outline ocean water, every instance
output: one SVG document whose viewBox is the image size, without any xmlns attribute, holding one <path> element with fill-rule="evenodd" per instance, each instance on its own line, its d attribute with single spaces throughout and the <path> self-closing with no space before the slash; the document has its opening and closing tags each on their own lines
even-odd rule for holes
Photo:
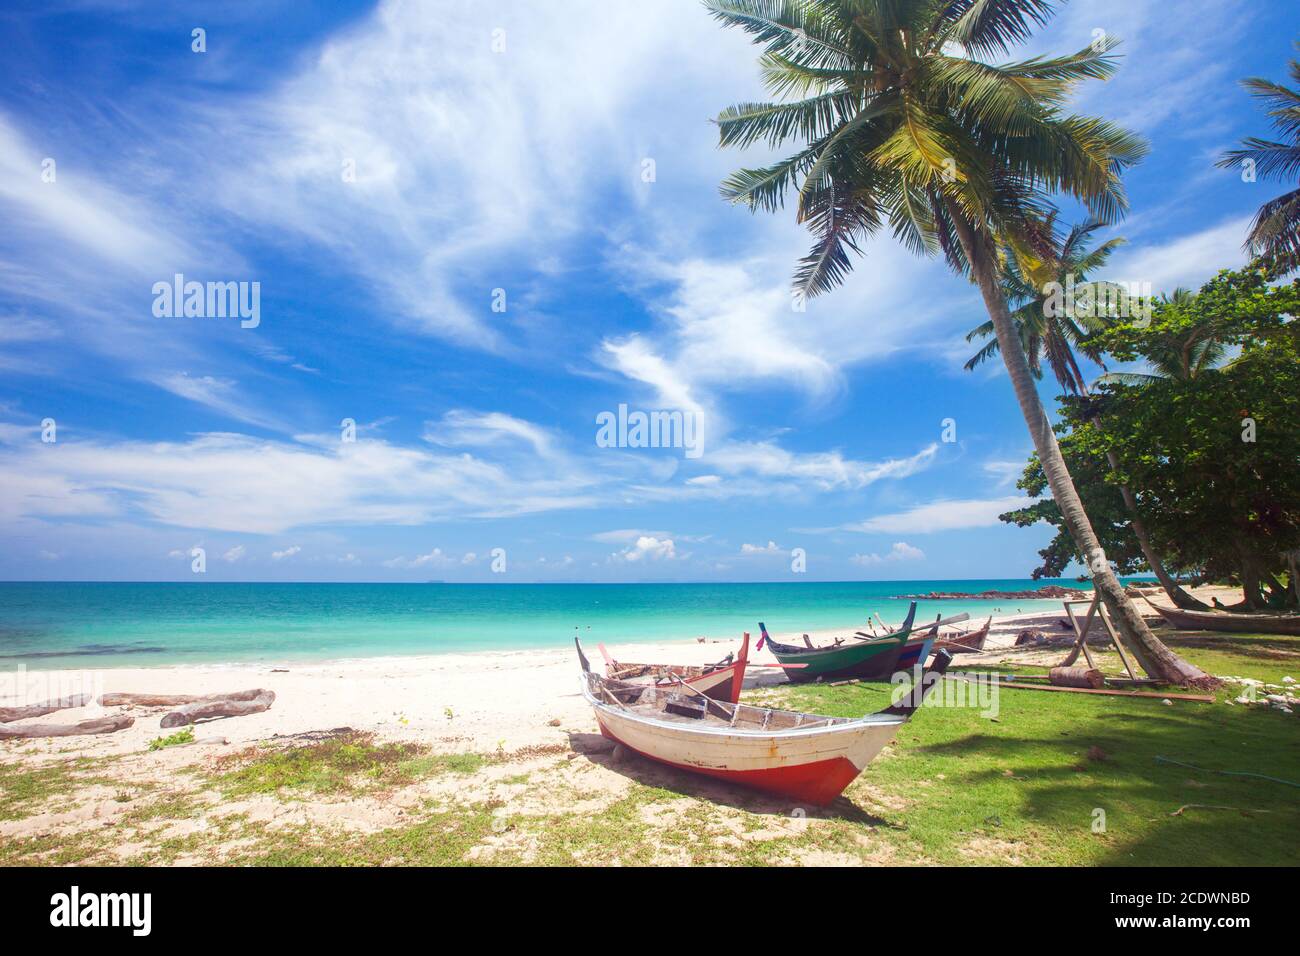
<svg viewBox="0 0 1300 956">
<path fill-rule="evenodd" d="M 0 583 L 0 670 L 255 662 L 277 662 L 567 646 L 576 632 L 590 643 L 737 636 L 747 630 L 756 635 L 760 619 L 773 631 L 861 627 L 873 612 L 893 625 L 904 618 L 909 603 L 898 595 L 936 591 L 974 593 L 986 590 L 1024 590 L 1054 583 L 1078 587 L 1077 582 L 1016 579 L 941 581 L 682 584 L 476 584 Z M 973 616 L 1062 607 L 1058 600 L 973 600 L 920 601 L 917 621 L 968 611 Z"/>
</svg>

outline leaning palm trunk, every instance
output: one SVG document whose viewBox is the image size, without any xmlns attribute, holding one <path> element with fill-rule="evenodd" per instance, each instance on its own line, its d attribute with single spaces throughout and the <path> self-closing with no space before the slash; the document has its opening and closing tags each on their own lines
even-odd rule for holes
<svg viewBox="0 0 1300 956">
<path fill-rule="evenodd" d="M 1074 542 L 1086 558 L 1095 588 L 1117 625 L 1121 639 L 1145 671 L 1157 680 L 1180 684 L 1212 682 L 1212 678 L 1171 651 L 1148 627 L 1127 595 L 1107 561 L 1070 476 L 1042 404 L 986 244 L 980 244 L 968 226 L 957 213 L 953 217 L 958 236 L 996 332 L 1000 350 L 1050 488 Z"/>
</svg>

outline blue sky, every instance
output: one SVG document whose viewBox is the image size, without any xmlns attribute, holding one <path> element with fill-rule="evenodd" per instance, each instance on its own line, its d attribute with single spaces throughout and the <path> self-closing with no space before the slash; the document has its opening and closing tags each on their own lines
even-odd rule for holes
<svg viewBox="0 0 1300 956">
<path fill-rule="evenodd" d="M 844 288 L 793 310 L 788 277 L 808 242 L 792 216 L 754 216 L 719 199 L 719 180 L 764 155 L 719 151 L 710 118 L 730 103 L 760 98 L 755 47 L 711 21 L 696 2 L 402 3 L 156 5 L 106 2 L 11 4 L 0 16 L 0 428 L 0 579 L 193 579 L 191 549 L 204 549 L 207 580 L 501 581 L 794 580 L 792 548 L 804 551 L 807 580 L 1024 577 L 1049 534 L 999 525 L 1031 443 L 1000 369 L 964 372 L 965 332 L 984 319 L 976 294 L 937 262 L 915 259 L 885 238 L 872 244 Z M 1067 5 L 1025 52 L 1077 50 L 1100 28 L 1123 38 L 1119 76 L 1081 91 L 1078 108 L 1119 120 L 1150 139 L 1151 156 L 1125 176 L 1133 210 L 1111 234 L 1128 238 L 1107 277 L 1171 290 L 1238 263 L 1250 213 L 1279 187 L 1213 168 L 1216 155 L 1266 123 L 1235 81 L 1250 74 L 1281 78 L 1297 31 L 1290 3 L 1102 0 Z M 698 458 L 679 448 L 600 447 L 596 416 L 619 408 L 682 410 L 704 426 Z M 260 320 L 154 315 L 155 285 L 180 273 L 192 281 L 260 283 Z M 956 442 L 942 441 L 945 418 L 955 420 Z M 505 552 L 504 573 L 492 572 L 493 549 Z M 192 51 L 194 28 L 203 28 L 206 51 Z"/>
</svg>

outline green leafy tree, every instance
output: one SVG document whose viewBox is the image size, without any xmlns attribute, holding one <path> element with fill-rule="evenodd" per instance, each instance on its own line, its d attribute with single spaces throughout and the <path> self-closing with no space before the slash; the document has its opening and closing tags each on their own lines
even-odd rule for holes
<svg viewBox="0 0 1300 956">
<path fill-rule="evenodd" d="M 1159 679 L 1182 683 L 1208 678 L 1156 639 L 1121 587 L 1088 519 L 1055 440 L 999 280 L 999 247 L 1032 242 L 1036 226 L 1052 213 L 1051 195 L 1062 192 L 1081 203 L 1099 221 L 1114 221 L 1127 206 L 1119 174 L 1147 150 L 1140 138 L 1103 119 L 1070 113 L 1067 106 L 1079 81 L 1108 78 L 1115 69 L 1109 37 L 1069 55 L 995 63 L 1052 16 L 1050 0 L 708 0 L 705 7 L 723 24 L 740 28 L 765 47 L 759 66 L 773 102 L 742 103 L 724 110 L 717 119 L 722 147 L 798 143 L 795 153 L 767 167 L 738 170 L 722 184 L 725 197 L 756 210 L 778 211 L 792 192 L 797 198 L 797 219 L 814 234 L 814 244 L 795 272 L 796 287 L 808 296 L 827 292 L 843 281 L 867 239 L 887 228 L 914 253 L 942 255 L 952 269 L 977 284 L 1054 499 L 1124 640 L 1146 670 Z"/>
<path fill-rule="evenodd" d="M 1243 148 L 1227 152 L 1218 163 L 1221 167 L 1241 168 L 1252 177 L 1259 176 L 1291 183 L 1300 182 L 1300 90 L 1258 77 L 1243 80 L 1243 86 L 1266 106 L 1273 125 L 1284 141 L 1269 140 L 1253 137 L 1243 140 Z M 1282 274 L 1300 267 L 1300 187 L 1284 193 L 1264 203 L 1258 211 L 1247 240 L 1247 248 L 1252 254 L 1269 260 L 1278 273 Z M 1300 88 L 1300 60 L 1292 59 L 1289 64 L 1289 76 Z"/>
<path fill-rule="evenodd" d="M 1062 240 L 1055 235 L 1055 217 L 1050 215 L 1022 249 L 1007 249 L 1002 256 L 1002 284 L 1032 372 L 1040 378 L 1043 357 L 1067 395 L 1089 395 L 1089 388 L 1075 355 L 1077 349 L 1098 365 L 1103 365 L 1103 352 L 1091 343 L 1090 336 L 1121 315 L 1145 314 L 1145 305 L 1129 295 L 1126 289 L 1113 283 L 1089 280 L 1088 275 L 1103 267 L 1123 239 L 1114 239 L 1090 249 L 1090 236 L 1103 225 L 1095 220 L 1074 226 Z M 1152 545 L 1130 489 L 1124 484 L 1117 489 L 1145 563 L 1177 606 L 1204 609 L 1205 605 L 1188 594 L 1165 568 L 1163 560 Z M 1113 549 L 1113 530 L 1103 527 L 1107 520 L 1093 509 L 1099 504 L 1080 495 L 1104 551 L 1120 571 L 1132 570 Z M 997 353 L 998 345 L 991 320 L 969 332 L 966 339 L 994 337 L 965 364 L 971 370 Z M 1066 455 L 1066 464 L 1073 476 L 1073 466 Z M 1055 551 L 1063 553 L 1058 541 Z"/>
<path fill-rule="evenodd" d="M 1097 513 L 1107 514 L 1107 496 L 1122 483 L 1136 490 L 1138 507 L 1155 543 L 1180 568 L 1241 582 L 1245 607 L 1296 603 L 1295 551 L 1300 545 L 1300 384 L 1300 288 L 1300 279 L 1288 285 L 1270 285 L 1268 269 L 1259 267 L 1221 273 L 1194 295 L 1177 295 L 1156 305 L 1149 326 L 1138 322 L 1117 323 L 1096 337 L 1095 343 L 1122 360 L 1162 365 L 1167 373 L 1104 381 L 1094 395 L 1063 400 L 1063 450 L 1076 473 L 1090 476 L 1083 497 Z M 1049 509 L 1037 506 L 1002 516 L 1022 526 L 1043 519 L 1061 528 L 1063 523 Z M 1190 359 L 1209 340 L 1220 344 L 1223 355 L 1239 351 L 1233 360 L 1215 364 Z M 1063 552 L 1060 533 L 1043 555 L 1049 571 Z M 1042 482 L 1032 460 L 1021 485 L 1031 491 Z M 1287 568 L 1292 586 L 1289 595 L 1280 580 Z"/>
</svg>

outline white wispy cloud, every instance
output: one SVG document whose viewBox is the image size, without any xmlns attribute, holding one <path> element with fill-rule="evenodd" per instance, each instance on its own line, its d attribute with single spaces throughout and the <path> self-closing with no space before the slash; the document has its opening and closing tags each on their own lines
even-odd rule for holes
<svg viewBox="0 0 1300 956">
<path fill-rule="evenodd" d="M 269 534 L 309 525 L 411 525 L 453 516 L 492 517 L 594 505 L 598 481 L 577 471 L 511 469 L 464 454 L 440 454 L 362 438 L 354 443 L 272 440 L 225 433 L 199 435 L 182 442 L 60 441 L 55 454 L 37 440 L 10 443 L 0 466 L 0 520 L 80 516 L 132 515 L 174 526 Z"/>
<path fill-rule="evenodd" d="M 495 446 L 511 442 L 522 442 L 539 456 L 552 456 L 555 452 L 555 438 L 552 433 L 530 422 L 499 412 L 482 413 L 465 410 L 451 410 L 439 421 L 426 424 L 425 439 L 431 443 L 453 447 L 480 447 Z"/>
<path fill-rule="evenodd" d="M 154 384 L 171 393 L 210 408 L 235 420 L 276 431 L 288 431 L 287 427 L 274 416 L 267 413 L 260 407 L 261 401 L 241 392 L 238 381 L 209 375 L 193 376 L 185 372 L 177 372 L 153 378 Z"/>
<path fill-rule="evenodd" d="M 403 569 L 414 569 L 424 567 L 446 568 L 455 566 L 458 562 L 440 549 L 436 547 L 429 552 L 410 558 L 398 557 L 382 562 L 384 567 Z"/>
<path fill-rule="evenodd" d="M 891 562 L 914 561 L 924 560 L 925 556 L 924 551 L 905 542 L 900 541 L 893 544 L 890 550 L 883 555 L 878 553 L 856 554 L 850 557 L 851 562 L 859 565 L 872 566 Z"/>
<path fill-rule="evenodd" d="M 771 442 L 732 442 L 708 453 L 707 461 L 709 468 L 733 475 L 753 475 L 765 478 L 807 483 L 822 489 L 859 489 L 885 479 L 903 479 L 926 469 L 937 459 L 939 444 L 932 443 L 911 456 L 872 462 L 847 458 L 840 452 L 799 453 L 788 451 Z"/>
<path fill-rule="evenodd" d="M 1032 500 L 1020 495 L 983 499 L 958 499 L 934 501 L 897 512 L 875 516 L 862 521 L 842 526 L 842 530 L 872 533 L 910 533 L 919 534 L 999 525 L 998 515 L 1029 504 Z"/>
<path fill-rule="evenodd" d="M 1107 269 L 1108 275 L 1118 281 L 1150 283 L 1153 294 L 1170 293 L 1179 286 L 1195 290 L 1222 269 L 1240 266 L 1246 259 L 1242 246 L 1249 231 L 1251 216 L 1238 216 L 1189 234 L 1168 240 L 1126 247 L 1122 253 L 1116 255 L 1113 265 Z"/>
</svg>

